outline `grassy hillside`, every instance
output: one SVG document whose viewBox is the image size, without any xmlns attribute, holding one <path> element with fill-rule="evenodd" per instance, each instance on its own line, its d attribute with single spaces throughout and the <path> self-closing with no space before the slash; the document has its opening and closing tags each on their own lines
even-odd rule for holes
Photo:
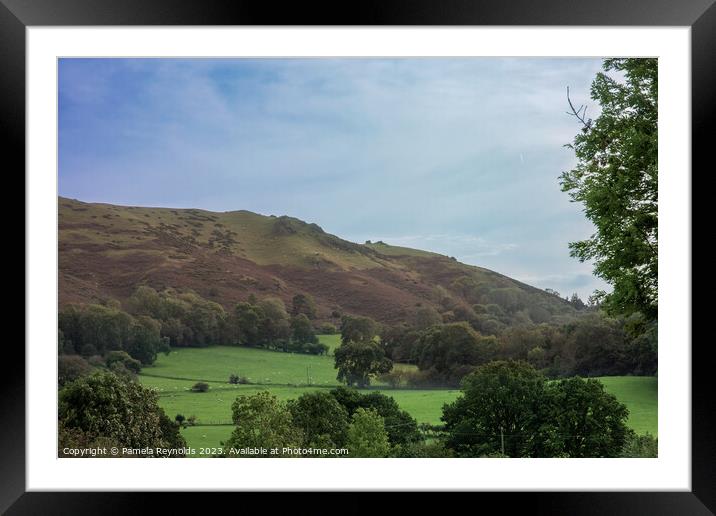
<svg viewBox="0 0 716 516">
<path fill-rule="evenodd" d="M 460 263 L 451 258 L 430 252 L 387 245 L 383 243 L 357 244 L 326 233 L 319 226 L 285 216 L 266 216 L 244 211 L 216 213 L 203 210 L 115 206 L 58 198 L 60 305 L 75 302 L 97 302 L 111 297 L 124 302 L 138 285 L 148 285 L 158 290 L 166 288 L 190 289 L 228 308 L 254 294 L 260 297 L 278 296 L 288 304 L 296 293 L 309 293 L 316 299 L 319 320 L 335 322 L 337 312 L 370 316 L 382 322 L 403 322 L 418 306 L 433 306 L 441 312 L 468 310 L 476 303 L 499 305 L 509 314 L 521 310 L 530 316 L 538 306 L 541 319 L 573 313 L 572 307 L 561 299 L 492 271 Z"/>
</svg>

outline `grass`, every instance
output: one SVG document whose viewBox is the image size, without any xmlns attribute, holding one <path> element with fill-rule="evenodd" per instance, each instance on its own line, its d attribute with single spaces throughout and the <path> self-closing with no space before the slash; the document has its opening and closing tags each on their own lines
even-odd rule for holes
<svg viewBox="0 0 716 516">
<path fill-rule="evenodd" d="M 310 385 L 333 385 L 337 383 L 333 357 L 290 353 L 243 347 L 215 346 L 209 349 L 195 348 L 180 348 L 172 350 L 168 356 L 160 356 L 154 366 L 143 368 L 143 375 L 177 379 L 184 379 L 188 381 L 205 381 L 209 383 L 227 383 L 230 374 L 247 377 L 251 383 L 257 384 L 305 386 Z"/>
<path fill-rule="evenodd" d="M 209 348 L 182 348 L 173 350 L 169 355 L 160 355 L 155 366 L 144 368 L 140 377 L 142 384 L 157 389 L 160 405 L 171 419 L 177 414 L 196 416 L 198 425 L 181 430 L 190 447 L 216 446 L 231 435 L 231 405 L 237 396 L 268 390 L 283 400 L 294 399 L 304 393 L 337 387 L 333 357 L 284 353 L 250 348 L 218 346 Z M 606 389 L 628 406 L 630 413 L 628 423 L 636 432 L 657 435 L 657 379 L 653 377 L 603 377 L 598 379 L 602 381 Z M 379 384 L 364 392 L 379 391 L 394 398 L 398 404 L 420 423 L 440 424 L 443 404 L 453 401 L 459 394 L 458 390 L 436 389 L 394 389 Z M 331 348 L 330 354 L 341 341 L 339 335 L 323 335 L 318 338 Z M 231 373 L 247 377 L 255 384 L 233 385 L 227 382 Z M 190 387 L 198 381 L 206 381 L 211 388 L 205 393 L 190 392 Z M 401 368 L 415 368 L 400 364 Z M 310 378 L 310 386 L 307 377 L 307 371 Z"/>
<path fill-rule="evenodd" d="M 657 377 L 616 376 L 618 377 L 604 377 L 598 378 L 604 385 L 606 390 L 616 396 L 618 400 L 625 404 L 630 411 L 628 425 L 640 434 L 648 432 L 654 436 L 658 436 L 658 406 L 657 402 L 658 396 L 658 381 Z"/>
<path fill-rule="evenodd" d="M 335 350 L 341 343 L 341 338 L 340 334 L 333 334 L 329 335 L 319 335 L 318 337 L 320 342 L 327 345 L 329 349 L 328 355 L 333 355 Z"/>
</svg>

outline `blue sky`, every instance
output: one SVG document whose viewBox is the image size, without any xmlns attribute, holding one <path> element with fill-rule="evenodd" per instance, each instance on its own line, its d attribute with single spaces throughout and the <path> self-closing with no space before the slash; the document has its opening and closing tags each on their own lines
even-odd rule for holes
<svg viewBox="0 0 716 516">
<path fill-rule="evenodd" d="M 352 241 L 376 240 L 440 252 L 468 263 L 486 267 L 542 288 L 553 288 L 564 295 L 577 291 L 585 300 L 594 289 L 607 286 L 591 274 L 592 267 L 570 257 L 566 243 L 587 237 L 594 231 L 581 209 L 559 190 L 558 176 L 576 162 L 566 147 L 580 127 L 565 113 L 567 85 L 576 104 L 589 103 L 592 117 L 599 111 L 589 99 L 589 85 L 601 66 L 601 59 L 492 58 L 320 59 L 61 59 L 59 67 L 59 194 L 84 201 L 146 206 L 191 207 L 219 211 L 244 209 L 264 214 L 288 215 L 319 224 L 324 230 Z"/>
</svg>

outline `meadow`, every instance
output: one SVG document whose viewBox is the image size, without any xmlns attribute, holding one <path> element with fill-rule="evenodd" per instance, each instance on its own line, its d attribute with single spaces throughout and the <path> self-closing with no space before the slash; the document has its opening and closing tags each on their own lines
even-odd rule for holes
<svg viewBox="0 0 716 516">
<path fill-rule="evenodd" d="M 318 338 L 331 348 L 327 356 L 296 354 L 241 347 L 216 346 L 208 348 L 175 348 L 167 355 L 160 355 L 154 365 L 143 369 L 139 378 L 142 383 L 157 390 L 160 405 L 171 419 L 176 415 L 195 416 L 197 425 L 185 428 L 182 432 L 190 447 L 217 446 L 231 434 L 231 405 L 237 396 L 267 389 L 283 400 L 293 399 L 306 392 L 338 387 L 332 352 L 340 343 L 340 335 L 323 335 Z M 600 378 L 606 389 L 628 406 L 630 412 L 629 424 L 636 432 L 657 435 L 657 379 L 653 377 L 604 377 Z M 394 398 L 398 404 L 420 423 L 439 424 L 443 405 L 454 400 L 460 394 L 458 389 L 397 389 L 378 383 L 365 390 L 379 391 Z M 237 385 L 227 383 L 230 373 L 246 377 L 250 383 Z M 200 380 L 210 385 L 208 392 L 192 392 L 190 387 Z"/>
</svg>

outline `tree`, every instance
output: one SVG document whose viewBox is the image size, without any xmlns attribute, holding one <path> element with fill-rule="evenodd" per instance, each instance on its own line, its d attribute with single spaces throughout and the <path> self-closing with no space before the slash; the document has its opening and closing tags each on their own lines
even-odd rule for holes
<svg viewBox="0 0 716 516">
<path fill-rule="evenodd" d="M 161 327 L 159 322 L 147 316 L 138 316 L 135 323 L 132 326 L 130 342 L 127 347 L 127 351 L 130 356 L 145 365 L 151 365 L 156 359 L 157 353 L 163 345 L 160 333 Z"/>
<path fill-rule="evenodd" d="M 232 405 L 232 415 L 233 421 L 236 426 L 231 436 L 225 443 L 226 448 L 239 449 L 249 447 L 277 448 L 281 449 L 300 446 L 303 441 L 302 431 L 294 426 L 292 416 L 285 403 L 279 401 L 276 396 L 267 391 L 261 391 L 252 395 L 243 395 L 236 398 Z"/>
<path fill-rule="evenodd" d="M 289 317 L 286 311 L 283 301 L 277 298 L 266 298 L 259 302 L 258 307 L 263 315 L 259 325 L 259 342 L 264 345 L 269 345 L 281 340 L 287 340 L 290 336 L 290 326 Z"/>
<path fill-rule="evenodd" d="M 466 322 L 461 322 L 434 326 L 424 332 L 415 346 L 414 353 L 418 367 L 422 370 L 434 370 L 447 381 L 454 380 L 459 381 L 460 372 L 465 369 L 458 366 L 476 366 L 491 360 L 495 355 L 497 348 L 497 341 L 494 336 L 484 337 L 477 333 Z"/>
<path fill-rule="evenodd" d="M 420 307 L 411 315 L 410 320 L 412 326 L 419 331 L 424 330 L 432 326 L 442 323 L 442 318 L 436 309 L 430 306 Z"/>
<path fill-rule="evenodd" d="M 454 403 L 444 405 L 442 420 L 446 423 L 445 428 L 448 436 L 446 445 L 461 456 L 480 456 L 497 452 L 503 453 L 510 457 L 554 456 L 560 450 L 552 448 L 549 430 L 542 427 L 547 417 L 542 415 L 545 408 L 545 378 L 526 362 L 496 361 L 482 366 L 463 379 L 462 394 Z"/>
<path fill-rule="evenodd" d="M 245 302 L 241 302 L 236 305 L 234 313 L 234 318 L 237 328 L 237 343 L 241 345 L 250 346 L 258 346 L 259 340 L 260 323 L 263 316 L 263 312 L 259 308 L 252 304 Z"/>
<path fill-rule="evenodd" d="M 319 342 L 315 334 L 311 323 L 309 319 L 305 314 L 301 313 L 291 319 L 291 337 L 294 342 L 300 344 L 312 343 Z"/>
<path fill-rule="evenodd" d="M 548 393 L 552 398 L 550 405 L 553 409 L 552 421 L 556 426 L 563 453 L 570 457 L 616 457 L 621 454 L 630 432 L 626 424 L 628 413 L 626 406 L 619 402 L 615 396 L 606 392 L 602 384 L 597 380 L 574 377 L 548 385 Z"/>
<path fill-rule="evenodd" d="M 605 59 L 603 66 L 604 72 L 616 71 L 624 75 L 624 82 L 599 72 L 591 86 L 591 98 L 599 103 L 602 111 L 596 120 L 586 119 L 586 106 L 575 109 L 568 98 L 572 113 L 583 126 L 570 146 L 578 160 L 575 168 L 561 174 L 561 189 L 570 195 L 572 201 L 582 203 L 587 217 L 596 226 L 596 232 L 590 239 L 570 243 L 571 255 L 581 261 L 594 260 L 594 273 L 612 285 L 613 290 L 610 294 L 601 293 L 602 307 L 612 314 L 630 314 L 639 311 L 652 320 L 657 317 L 658 297 L 658 145 L 657 58 L 635 58 L 631 59 Z"/>
<path fill-rule="evenodd" d="M 377 342 L 369 341 L 354 342 L 350 341 L 341 345 L 334 351 L 335 361 L 335 366 L 338 370 L 337 380 L 346 382 L 349 386 L 356 385 L 360 387 L 364 387 L 370 384 L 370 378 L 378 374 L 386 373 L 392 369 L 392 361 L 386 357 L 383 349 Z"/>
<path fill-rule="evenodd" d="M 461 456 L 492 456 L 498 454 L 510 457 L 619 457 L 630 434 L 625 422 L 629 412 L 614 396 L 605 392 L 602 384 L 596 380 L 585 380 L 577 377 L 551 383 L 527 363 L 518 361 L 499 361 L 483 365 L 463 380 L 463 395 L 451 404 L 446 404 L 443 409 L 443 419 L 447 436 L 446 445 Z"/>
<path fill-rule="evenodd" d="M 110 351 L 105 359 L 105 363 L 109 369 L 115 363 L 120 363 L 129 371 L 135 374 L 139 373 L 141 369 L 141 362 L 131 357 L 130 355 L 123 351 Z"/>
<path fill-rule="evenodd" d="M 348 421 L 348 412 L 329 392 L 319 392 L 302 394 L 298 399 L 289 401 L 288 406 L 295 426 L 303 431 L 303 445 L 309 447 L 324 447 L 329 446 L 340 447 L 345 444 Z"/>
<path fill-rule="evenodd" d="M 302 314 L 306 316 L 310 319 L 316 319 L 316 305 L 313 297 L 308 294 L 297 294 L 292 299 L 292 306 L 291 315 L 296 316 Z"/>
<path fill-rule="evenodd" d="M 347 431 L 347 447 L 351 457 L 369 457 L 380 458 L 385 457 L 389 454 L 390 447 L 383 419 L 375 410 L 371 409 L 358 408 L 352 417 L 351 423 Z"/>
<path fill-rule="evenodd" d="M 383 418 L 391 446 L 408 444 L 422 440 L 417 421 L 408 413 L 400 408 L 395 399 L 378 392 L 373 392 L 364 395 L 355 389 L 341 386 L 329 392 L 345 409 L 351 417 L 358 408 L 373 409 Z"/>
<path fill-rule="evenodd" d="M 355 342 L 370 342 L 374 340 L 378 332 L 378 326 L 375 321 L 367 317 L 354 317 L 346 315 L 342 317 L 341 324 L 341 339 L 342 343 Z"/>
<path fill-rule="evenodd" d="M 176 421 L 178 426 L 182 426 L 182 425 L 185 420 L 186 419 L 184 415 L 180 414 L 177 414 L 175 417 L 175 421 Z"/>
<path fill-rule="evenodd" d="M 111 373 L 99 372 L 68 383 L 60 390 L 58 413 L 60 425 L 71 432 L 76 431 L 90 439 L 107 438 L 121 446 L 134 448 L 153 447 L 173 448 L 186 446 L 184 439 L 179 435 L 175 425 L 157 404 L 157 393 L 135 382 L 124 380 Z M 64 446 L 60 440 L 60 447 Z"/>
<path fill-rule="evenodd" d="M 58 382 L 60 386 L 62 386 L 83 376 L 86 376 L 92 372 L 92 368 L 88 362 L 82 357 L 78 355 L 60 355 L 58 358 Z"/>
</svg>

